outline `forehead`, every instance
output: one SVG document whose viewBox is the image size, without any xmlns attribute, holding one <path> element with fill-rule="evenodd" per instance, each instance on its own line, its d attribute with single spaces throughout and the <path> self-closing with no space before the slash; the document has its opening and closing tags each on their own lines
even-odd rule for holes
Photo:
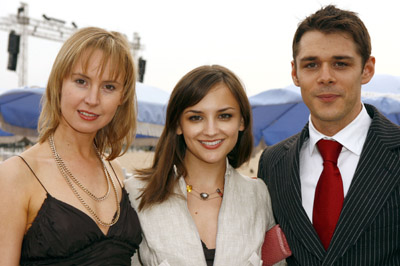
<svg viewBox="0 0 400 266">
<path fill-rule="evenodd" d="M 106 79 L 121 80 L 124 76 L 123 69 L 118 67 L 119 63 L 117 59 L 109 55 L 106 55 L 102 50 L 98 49 L 94 50 L 90 49 L 85 51 L 84 51 L 75 63 L 72 68 L 72 72 L 77 72 L 89 75 L 92 75 L 105 78 Z"/>
<path fill-rule="evenodd" d="M 343 32 L 327 33 L 323 33 L 319 31 L 309 31 L 304 34 L 301 39 L 299 43 L 299 50 L 296 59 L 310 58 L 314 57 L 319 58 L 324 58 L 339 57 L 343 56 L 348 57 L 362 57 L 358 54 L 356 45 L 351 35 L 347 33 Z"/>
<path fill-rule="evenodd" d="M 224 108 L 231 107 L 235 109 L 239 109 L 239 104 L 237 100 L 231 91 L 226 84 L 222 83 L 218 83 L 208 91 L 208 93 L 196 104 L 186 109 L 195 109 L 214 110 L 218 110 Z"/>
</svg>

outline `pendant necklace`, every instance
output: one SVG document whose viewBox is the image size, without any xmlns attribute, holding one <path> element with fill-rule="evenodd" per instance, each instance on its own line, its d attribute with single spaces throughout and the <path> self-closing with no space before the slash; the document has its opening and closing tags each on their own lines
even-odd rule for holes
<svg viewBox="0 0 400 266">
<path fill-rule="evenodd" d="M 205 201 L 214 199 L 219 198 L 223 198 L 223 191 L 219 188 L 217 188 L 215 192 L 211 193 L 201 192 L 196 191 L 193 187 L 192 185 L 187 185 L 186 188 L 187 192 L 191 193 L 194 196 L 200 199 Z M 212 197 L 214 194 L 218 194 L 216 196 Z M 193 193 L 194 192 L 196 193 Z"/>
</svg>

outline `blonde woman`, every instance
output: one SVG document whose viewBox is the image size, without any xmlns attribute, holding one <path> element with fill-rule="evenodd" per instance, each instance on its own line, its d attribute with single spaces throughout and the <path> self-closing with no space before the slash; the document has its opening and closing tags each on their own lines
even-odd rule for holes
<svg viewBox="0 0 400 266">
<path fill-rule="evenodd" d="M 121 168 L 114 159 L 121 155 L 131 143 L 136 128 L 135 97 L 135 70 L 128 43 L 121 34 L 92 27 L 79 30 L 64 43 L 55 61 L 49 78 L 39 123 L 39 142 L 18 156 L 13 157 L 0 164 L 0 265 L 130 265 L 130 260 L 141 240 L 141 231 L 135 210 L 131 207 L 122 183 L 123 175 Z"/>
</svg>

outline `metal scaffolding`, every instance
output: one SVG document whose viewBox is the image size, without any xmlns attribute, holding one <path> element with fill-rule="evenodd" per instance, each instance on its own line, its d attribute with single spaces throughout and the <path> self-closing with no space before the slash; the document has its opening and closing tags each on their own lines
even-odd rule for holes
<svg viewBox="0 0 400 266">
<path fill-rule="evenodd" d="M 18 9 L 16 15 L 10 15 L 7 17 L 0 17 L 0 30 L 9 31 L 7 32 L 15 31 L 20 37 L 20 51 L 18 55 L 17 73 L 18 75 L 18 86 L 21 87 L 27 86 L 27 82 L 28 72 L 27 67 L 28 57 L 27 53 L 28 45 L 28 36 L 32 36 L 52 41 L 63 42 L 67 40 L 78 28 L 73 21 L 69 27 L 65 21 L 43 15 L 43 19 L 41 20 L 30 18 L 28 14 L 28 5 L 25 3 L 21 3 L 21 5 Z M 129 42 L 130 44 L 133 55 L 136 61 L 138 51 L 144 49 L 140 42 L 140 38 L 138 33 L 134 33 L 133 42 Z"/>
</svg>

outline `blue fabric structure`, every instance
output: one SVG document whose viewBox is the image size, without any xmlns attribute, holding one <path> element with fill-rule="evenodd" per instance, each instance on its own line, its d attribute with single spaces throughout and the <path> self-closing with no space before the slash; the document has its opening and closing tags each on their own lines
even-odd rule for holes
<svg viewBox="0 0 400 266">
<path fill-rule="evenodd" d="M 300 131 L 308 120 L 309 110 L 302 101 L 300 89 L 293 84 L 285 88 L 267 90 L 249 98 L 253 114 L 253 130 L 255 146 L 259 145 L 262 139 L 267 145 L 272 145 Z M 0 95 L 0 126 L 3 130 L 19 136 L 32 137 L 37 137 L 36 127 L 41 108 L 39 104 L 45 88 L 18 88 L 4 91 Z M 169 93 L 154 87 L 148 86 L 138 82 L 136 88 L 138 107 L 138 119 L 137 140 L 147 139 L 153 143 L 161 134 L 165 121 L 166 108 L 169 98 Z M 362 88 L 362 102 L 374 105 L 387 117 L 395 123 L 400 125 L 400 77 L 387 75 L 375 75 L 373 79 Z"/>
</svg>

